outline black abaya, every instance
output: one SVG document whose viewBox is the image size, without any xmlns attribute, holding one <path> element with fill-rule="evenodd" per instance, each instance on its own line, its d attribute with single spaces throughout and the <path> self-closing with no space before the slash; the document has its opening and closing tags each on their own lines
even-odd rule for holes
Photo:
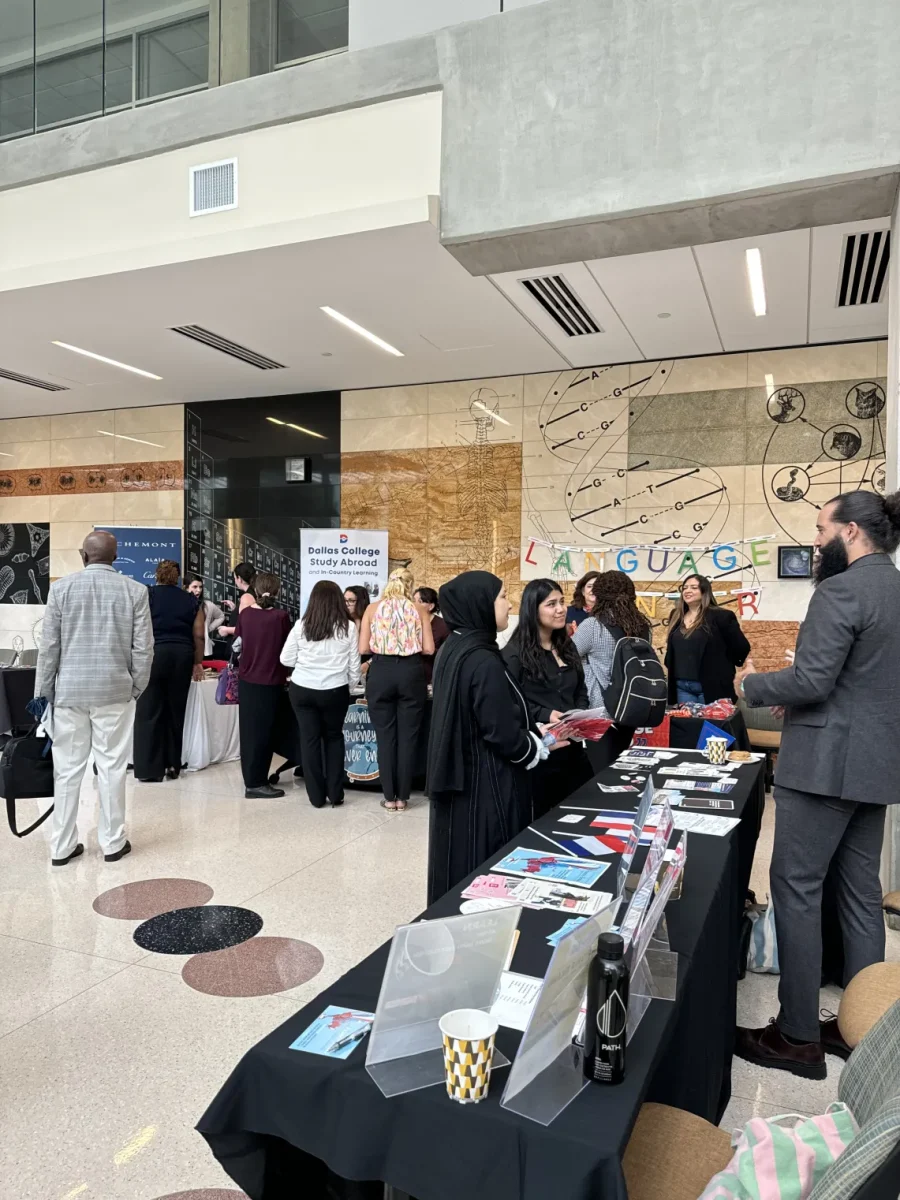
<svg viewBox="0 0 900 1200">
<path fill-rule="evenodd" d="M 485 652 L 470 655 L 461 664 L 456 682 L 464 724 L 458 730 L 458 752 L 462 767 L 462 788 L 458 791 L 430 791 L 431 809 L 428 873 L 428 901 L 429 905 L 468 876 L 529 824 L 532 818 L 531 792 L 525 767 L 533 762 L 539 749 L 533 736 L 528 732 L 529 722 L 524 700 L 507 675 L 499 655 Z"/>
</svg>

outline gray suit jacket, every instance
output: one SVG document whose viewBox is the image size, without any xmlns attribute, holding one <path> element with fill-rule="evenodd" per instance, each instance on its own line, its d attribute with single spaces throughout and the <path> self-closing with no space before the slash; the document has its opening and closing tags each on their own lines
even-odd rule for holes
<svg viewBox="0 0 900 1200">
<path fill-rule="evenodd" d="M 772 673 L 749 675 L 744 682 L 745 695 L 751 706 L 782 705 L 787 708 L 775 780 L 777 785 L 818 795 L 879 804 L 900 803 L 900 574 L 887 554 L 871 554 L 857 560 L 844 573 L 826 580 L 815 590 L 798 637 L 794 666 Z"/>
<path fill-rule="evenodd" d="M 138 697 L 147 686 L 152 664 L 154 643 L 147 588 L 104 564 L 91 564 L 82 571 L 61 578 L 50 586 L 41 632 L 41 642 L 36 672 L 35 693 L 60 707 L 91 707 L 126 702 Z"/>
</svg>

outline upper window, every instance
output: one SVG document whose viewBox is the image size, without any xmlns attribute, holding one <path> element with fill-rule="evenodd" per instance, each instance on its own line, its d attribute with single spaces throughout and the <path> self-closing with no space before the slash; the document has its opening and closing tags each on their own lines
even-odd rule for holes
<svg viewBox="0 0 900 1200">
<path fill-rule="evenodd" d="M 344 49 L 348 46 L 348 0 L 277 0 L 276 63 L 284 64 Z"/>
</svg>

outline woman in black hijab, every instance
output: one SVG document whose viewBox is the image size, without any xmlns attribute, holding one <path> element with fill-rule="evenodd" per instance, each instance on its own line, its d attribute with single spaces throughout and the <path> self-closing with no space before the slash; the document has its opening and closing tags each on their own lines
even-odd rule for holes
<svg viewBox="0 0 900 1200">
<path fill-rule="evenodd" d="M 433 705 L 427 775 L 431 809 L 428 874 L 428 904 L 435 901 L 460 882 L 528 825 L 532 815 L 530 789 L 523 773 L 548 755 L 539 734 L 531 729 L 526 701 L 506 671 L 495 637 L 507 626 L 510 606 L 502 580 L 486 571 L 465 572 L 440 588 L 440 610 L 451 632 L 436 658 L 433 681 Z"/>
</svg>

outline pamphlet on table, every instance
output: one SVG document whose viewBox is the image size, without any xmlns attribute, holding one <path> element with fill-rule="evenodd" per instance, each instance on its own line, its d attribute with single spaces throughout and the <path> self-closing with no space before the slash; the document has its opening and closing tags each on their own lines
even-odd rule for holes
<svg viewBox="0 0 900 1200">
<path fill-rule="evenodd" d="M 290 1049 L 304 1051 L 338 1059 L 346 1059 L 369 1032 L 374 1018 L 373 1013 L 330 1005 L 290 1044 Z"/>
<path fill-rule="evenodd" d="M 494 871 L 544 881 L 549 881 L 586 888 L 592 888 L 609 865 L 589 862 L 573 856 L 557 855 L 523 847 L 516 847 L 491 869 Z"/>
<path fill-rule="evenodd" d="M 564 885 L 529 879 L 520 879 L 497 875 L 477 876 L 462 894 L 464 900 L 491 900 L 510 905 L 520 905 L 531 908 L 548 909 L 564 912 L 568 915 L 593 916 L 612 903 L 612 894 L 605 892 L 592 892 L 580 887 L 568 887 Z"/>
</svg>

